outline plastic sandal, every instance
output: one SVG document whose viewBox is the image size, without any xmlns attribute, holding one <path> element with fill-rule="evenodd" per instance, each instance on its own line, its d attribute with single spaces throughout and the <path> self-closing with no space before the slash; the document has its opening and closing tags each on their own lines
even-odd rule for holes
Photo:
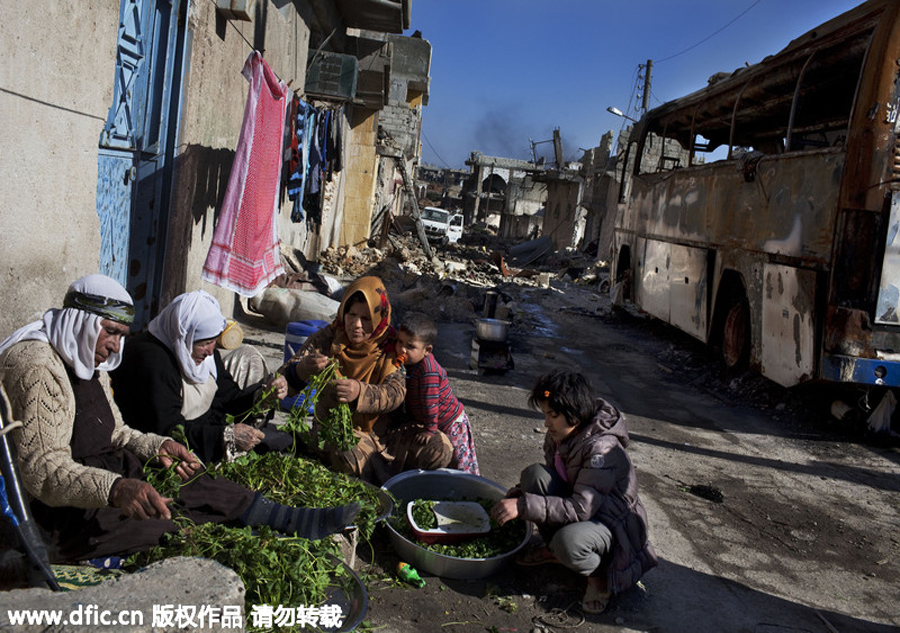
<svg viewBox="0 0 900 633">
<path fill-rule="evenodd" d="M 527 549 L 516 557 L 516 563 L 523 566 L 536 566 L 544 564 L 560 564 L 560 562 L 546 546 L 538 546 Z"/>
<path fill-rule="evenodd" d="M 612 597 L 610 593 L 597 591 L 593 586 L 589 584 L 586 589 L 581 604 L 582 611 L 587 614 L 601 614 L 605 612 L 609 606 Z"/>
</svg>

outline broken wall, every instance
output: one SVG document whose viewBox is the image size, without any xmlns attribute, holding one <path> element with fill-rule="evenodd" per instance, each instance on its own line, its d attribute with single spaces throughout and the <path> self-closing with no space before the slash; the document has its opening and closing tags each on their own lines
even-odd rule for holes
<svg viewBox="0 0 900 633">
<path fill-rule="evenodd" d="M 585 220 L 586 213 L 581 204 L 581 194 L 583 181 L 579 178 L 547 178 L 547 199 L 543 227 L 543 235 L 551 238 L 555 250 L 580 247 L 584 236 Z"/>
<path fill-rule="evenodd" d="M 547 199 L 547 187 L 545 183 L 535 181 L 529 173 L 519 177 L 513 178 L 509 183 L 507 192 L 506 211 L 501 219 L 499 236 L 520 239 L 530 239 L 537 236 L 537 232 L 542 230 L 543 217 L 537 214 L 543 209 Z"/>
</svg>

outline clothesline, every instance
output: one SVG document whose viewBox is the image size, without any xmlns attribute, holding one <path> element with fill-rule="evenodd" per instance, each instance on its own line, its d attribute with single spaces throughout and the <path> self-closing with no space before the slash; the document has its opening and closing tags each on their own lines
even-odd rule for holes
<svg viewBox="0 0 900 633">
<path fill-rule="evenodd" d="M 322 223 L 325 183 L 343 168 L 343 143 L 344 105 L 324 107 L 307 103 L 278 78 L 257 50 L 250 53 L 242 72 L 250 84 L 241 131 L 226 191 L 202 274 L 202 279 L 247 296 L 252 296 L 283 271 L 278 233 L 278 217 L 285 191 L 292 203 L 291 220 L 298 223 L 305 220 L 310 233 L 319 231 Z"/>
</svg>

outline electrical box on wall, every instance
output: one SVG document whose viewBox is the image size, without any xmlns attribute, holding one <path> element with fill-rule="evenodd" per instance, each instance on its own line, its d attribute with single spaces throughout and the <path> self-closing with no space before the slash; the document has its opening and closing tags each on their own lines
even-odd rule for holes
<svg viewBox="0 0 900 633">
<path fill-rule="evenodd" d="M 232 20 L 251 21 L 251 16 L 253 5 L 255 0 L 215 0 L 217 12 L 221 14 L 225 19 Z"/>
<path fill-rule="evenodd" d="M 359 70 L 357 58 L 351 55 L 329 52 L 320 52 L 310 51 L 311 63 L 307 71 L 304 91 L 308 95 L 348 101 L 356 97 L 357 81 Z"/>
</svg>

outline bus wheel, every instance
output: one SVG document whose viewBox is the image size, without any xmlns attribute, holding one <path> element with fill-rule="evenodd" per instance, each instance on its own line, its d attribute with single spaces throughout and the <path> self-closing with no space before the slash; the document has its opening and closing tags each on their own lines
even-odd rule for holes
<svg viewBox="0 0 900 633">
<path fill-rule="evenodd" d="M 725 365 L 730 369 L 742 369 L 746 367 L 749 361 L 750 341 L 750 328 L 749 309 L 746 300 L 741 299 L 732 304 L 725 318 L 722 336 L 722 354 Z"/>
</svg>

